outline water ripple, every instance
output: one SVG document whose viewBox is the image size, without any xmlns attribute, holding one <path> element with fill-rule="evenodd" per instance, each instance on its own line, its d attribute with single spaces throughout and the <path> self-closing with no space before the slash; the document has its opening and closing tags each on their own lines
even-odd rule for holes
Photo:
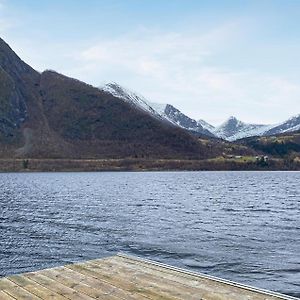
<svg viewBox="0 0 300 300">
<path fill-rule="evenodd" d="M 46 173 L 24 174 L 0 174 L 0 276 L 55 266 L 72 262 L 115 254 L 120 251 L 244 283 L 296 296 L 300 296 L 300 201 L 300 172 L 178 172 L 106 173 Z"/>
</svg>

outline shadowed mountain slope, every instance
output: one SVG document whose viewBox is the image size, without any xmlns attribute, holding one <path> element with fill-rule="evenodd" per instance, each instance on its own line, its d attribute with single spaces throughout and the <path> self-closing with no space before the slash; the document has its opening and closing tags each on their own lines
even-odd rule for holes
<svg viewBox="0 0 300 300">
<path fill-rule="evenodd" d="M 42 74 L 40 88 L 42 93 L 44 112 L 50 127 L 54 131 L 68 143 L 76 146 L 76 152 L 79 157 L 126 157 L 130 156 L 157 157 L 173 157 L 188 156 L 205 157 L 211 155 L 196 139 L 181 129 L 151 117 L 145 112 L 137 109 L 110 94 L 81 82 L 56 73 L 47 71 Z"/>
<path fill-rule="evenodd" d="M 251 148 L 255 151 L 273 156 L 282 158 L 289 159 L 296 157 L 299 157 L 300 153 L 300 130 L 295 132 L 288 132 L 278 135 L 271 136 L 253 137 L 246 138 L 238 141 L 238 143 L 247 147 Z"/>
<path fill-rule="evenodd" d="M 0 41 L 0 157 L 61 158 L 123 158 L 130 157 L 173 158 L 206 158 L 215 156 L 219 150 L 208 148 L 196 138 L 180 128 L 162 121 L 132 106 L 107 92 L 98 89 L 77 80 L 72 79 L 52 71 L 46 71 L 41 74 L 35 71 L 18 57 L 2 39 Z"/>
</svg>

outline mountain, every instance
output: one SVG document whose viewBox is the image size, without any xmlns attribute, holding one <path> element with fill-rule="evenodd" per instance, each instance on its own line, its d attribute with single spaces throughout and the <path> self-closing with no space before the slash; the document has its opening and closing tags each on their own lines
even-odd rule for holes
<svg viewBox="0 0 300 300">
<path fill-rule="evenodd" d="M 245 123 L 239 120 L 234 117 L 231 117 L 225 122 L 221 125 L 212 129 L 210 129 L 213 134 L 220 138 L 230 141 L 234 141 L 248 137 L 255 136 L 265 136 L 276 135 L 287 132 L 292 132 L 300 130 L 300 114 L 287 120 L 279 124 L 271 125 L 251 124 Z"/>
<path fill-rule="evenodd" d="M 199 124 L 205 129 L 212 133 L 213 133 L 213 132 L 215 129 L 215 127 L 204 120 L 201 119 L 196 122 Z"/>
<path fill-rule="evenodd" d="M 0 39 L 0 123 L 0 156 L 7 155 L 11 155 L 12 149 L 21 148 L 25 145 L 25 139 L 22 134 L 22 130 L 26 131 L 25 127 L 23 127 L 25 123 L 29 126 L 35 124 L 38 129 L 39 126 L 43 127 L 41 123 L 43 121 L 40 117 L 40 109 L 41 103 L 37 91 L 37 87 L 39 84 L 40 74 L 34 70 L 20 59 L 2 39 Z"/>
<path fill-rule="evenodd" d="M 243 139 L 239 140 L 238 143 L 244 146 L 251 148 L 256 152 L 270 155 L 274 157 L 284 158 L 287 162 L 294 160 L 300 161 L 300 130 L 293 132 L 287 132 L 273 136 L 250 137 Z"/>
<path fill-rule="evenodd" d="M 116 83 L 109 83 L 99 88 L 101 90 L 107 92 L 125 102 L 126 102 L 140 110 L 144 111 L 156 118 L 187 130 L 195 134 L 200 136 L 217 137 L 229 141 L 234 141 L 248 137 L 255 136 L 266 136 L 280 134 L 286 132 L 295 131 L 300 129 L 300 115 L 294 117 L 282 123 L 273 125 L 251 124 L 243 122 L 234 117 L 231 117 L 219 126 L 215 127 L 212 125 L 201 119 L 197 121 L 189 117 L 173 106 L 169 104 L 161 104 L 150 102 L 142 96 L 123 87 Z"/>
<path fill-rule="evenodd" d="M 169 104 L 160 104 L 151 102 L 144 98 L 144 97 L 121 86 L 116 83 L 108 83 L 99 89 L 107 92 L 129 104 L 152 115 L 154 117 L 171 123 L 195 134 L 211 137 L 216 137 L 230 141 L 234 141 L 248 137 L 255 136 L 266 136 L 279 134 L 285 132 L 300 130 L 300 115 L 294 117 L 282 123 L 273 125 L 253 124 L 249 124 L 241 121 L 234 117 L 231 117 L 222 124 L 216 127 L 201 119 L 197 121 L 189 117 L 173 106 Z"/>
<path fill-rule="evenodd" d="M 184 114 L 179 110 L 173 106 L 169 104 L 160 104 L 151 102 L 144 98 L 144 97 L 121 86 L 116 83 L 109 83 L 100 88 L 100 90 L 107 92 L 120 99 L 141 110 L 145 111 L 150 114 L 156 118 L 166 121 L 176 126 L 180 127 L 198 135 L 203 135 L 211 137 L 215 137 L 213 133 L 199 122 L 189 117 Z"/>
<path fill-rule="evenodd" d="M 262 130 L 262 125 L 248 125 L 233 118 L 229 121 L 222 132 L 219 128 L 214 128 L 202 120 L 196 121 L 190 118 L 171 105 L 154 104 L 135 94 L 113 85 L 100 89 L 50 70 L 39 73 L 22 61 L 4 41 L 0 39 L 0 164 L 8 164 L 6 170 L 18 169 L 15 159 L 35 159 L 36 169 L 52 170 L 57 163 L 54 159 L 62 159 L 72 168 L 84 159 L 88 160 L 92 170 L 101 169 L 102 163 L 99 159 L 104 159 L 109 166 L 109 159 L 117 159 L 125 170 L 131 160 L 137 161 L 134 169 L 139 169 L 150 164 L 155 169 L 155 165 L 168 166 L 163 159 L 172 159 L 172 168 L 182 168 L 184 164 L 191 169 L 210 169 L 210 163 L 214 164 L 213 169 L 224 168 L 230 169 L 247 168 L 257 168 L 254 157 L 259 153 L 271 153 L 270 147 L 262 151 L 264 140 L 259 140 L 259 143 L 253 142 L 229 143 L 220 139 L 209 138 L 209 131 L 225 134 L 227 139 L 239 133 Z M 297 129 L 299 125 L 299 116 L 264 130 L 273 135 L 271 129 L 281 132 Z M 288 155 L 298 155 L 299 151 L 293 139 L 287 146 Z M 275 148 L 281 149 L 281 137 Z M 38 166 L 43 161 L 47 161 L 43 169 Z M 99 167 L 93 167 L 95 158 Z M 194 163 L 203 160 L 202 164 Z M 242 154 L 243 159 L 238 161 Z"/>
<path fill-rule="evenodd" d="M 150 114 L 144 109 L 138 108 L 107 91 L 102 90 L 52 71 L 38 72 L 22 61 L 4 41 L 0 39 L 0 158 L 11 158 L 15 157 L 28 158 L 121 158 L 139 157 L 150 158 L 207 158 L 216 156 L 219 152 L 213 149 L 209 149 L 196 138 L 178 126 L 175 126 L 161 117 Z"/>
<path fill-rule="evenodd" d="M 165 118 L 161 115 L 165 108 L 165 105 L 156 105 L 156 108 L 152 107 L 153 105 L 149 102 L 142 96 L 128 90 L 123 87 L 122 87 L 116 83 L 109 83 L 99 88 L 100 90 L 110 94 L 114 96 L 131 105 L 137 109 L 144 111 L 151 114 L 154 117 L 159 119 L 165 122 Z"/>
<path fill-rule="evenodd" d="M 274 135 L 289 132 L 293 132 L 299 130 L 300 130 L 300 114 L 298 115 L 293 117 L 279 124 L 273 126 L 263 133 L 263 135 L 269 136 L 270 135 Z"/>
<path fill-rule="evenodd" d="M 234 117 L 230 117 L 229 119 L 219 126 L 214 128 L 212 131 L 216 136 L 229 141 L 233 141 L 250 136 L 254 136 L 263 134 L 264 132 L 270 128 L 270 127 L 266 125 L 254 124 L 248 124 L 241 121 Z"/>
</svg>

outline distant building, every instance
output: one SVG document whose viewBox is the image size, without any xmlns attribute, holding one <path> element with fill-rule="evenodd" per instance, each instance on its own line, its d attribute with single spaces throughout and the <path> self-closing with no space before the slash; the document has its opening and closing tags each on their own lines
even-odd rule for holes
<svg viewBox="0 0 300 300">
<path fill-rule="evenodd" d="M 255 157 L 256 161 L 256 162 L 261 163 L 267 163 L 269 161 L 269 157 L 267 156 L 257 156 Z"/>
</svg>

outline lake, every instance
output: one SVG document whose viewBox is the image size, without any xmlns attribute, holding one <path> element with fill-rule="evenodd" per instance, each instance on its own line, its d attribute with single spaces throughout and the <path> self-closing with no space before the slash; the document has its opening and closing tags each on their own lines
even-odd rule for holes
<svg viewBox="0 0 300 300">
<path fill-rule="evenodd" d="M 100 173 L 0 173 L 0 276 L 29 271 L 85 260 L 107 256 L 122 252 L 193 270 L 199 272 L 291 295 L 300 297 L 300 172 L 104 172 Z"/>
</svg>

